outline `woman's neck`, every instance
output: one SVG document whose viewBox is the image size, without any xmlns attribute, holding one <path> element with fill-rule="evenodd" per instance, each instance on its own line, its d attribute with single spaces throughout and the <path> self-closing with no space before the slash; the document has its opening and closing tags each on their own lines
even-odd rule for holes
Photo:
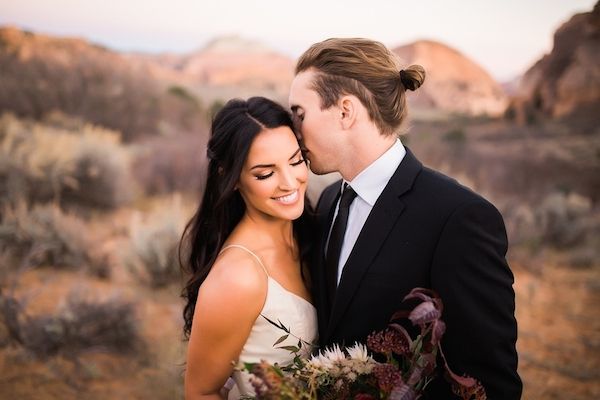
<svg viewBox="0 0 600 400">
<path fill-rule="evenodd" d="M 294 252 L 296 246 L 293 234 L 293 221 L 276 218 L 266 218 L 261 215 L 252 215 L 246 212 L 239 224 L 239 228 L 246 229 L 252 233 L 252 241 L 262 243 L 276 247 L 284 247 Z"/>
</svg>

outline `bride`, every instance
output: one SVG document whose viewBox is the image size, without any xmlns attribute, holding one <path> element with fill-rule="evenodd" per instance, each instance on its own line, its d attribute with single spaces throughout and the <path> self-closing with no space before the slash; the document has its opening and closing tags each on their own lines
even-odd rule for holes
<svg viewBox="0 0 600 400">
<path fill-rule="evenodd" d="M 317 339 L 316 311 L 310 301 L 306 262 L 309 229 L 308 214 L 304 213 L 308 168 L 294 133 L 290 114 L 280 105 L 262 97 L 255 97 L 245 101 L 231 99 L 214 118 L 207 152 L 209 160 L 207 182 L 202 201 L 195 215 L 186 227 L 182 241 L 189 254 L 185 260 L 190 276 L 183 295 L 187 302 L 184 309 L 184 333 L 189 339 L 185 377 L 185 399 L 233 399 L 254 394 L 247 375 L 234 369 L 236 363 L 266 361 L 283 365 L 291 363 L 294 355 L 279 346 L 296 345 L 299 339 L 310 344 Z M 285 333 L 266 320 L 280 321 L 292 332 L 287 341 L 273 345 Z M 221 391 L 231 375 L 236 384 L 227 396 Z M 307 356 L 311 346 L 304 346 Z"/>
</svg>

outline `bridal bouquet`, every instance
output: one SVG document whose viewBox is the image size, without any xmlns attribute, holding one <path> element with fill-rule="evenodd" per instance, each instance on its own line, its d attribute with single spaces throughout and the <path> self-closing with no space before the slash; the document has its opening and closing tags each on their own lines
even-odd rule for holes
<svg viewBox="0 0 600 400">
<path fill-rule="evenodd" d="M 366 345 L 358 343 L 351 347 L 341 349 L 337 344 L 307 359 L 300 358 L 299 353 L 303 343 L 299 340 L 298 345 L 283 347 L 296 355 L 292 364 L 287 366 L 274 365 L 267 363 L 245 364 L 242 369 L 252 373 L 251 381 L 256 393 L 255 399 L 285 399 L 289 400 L 338 399 L 371 400 L 381 399 L 408 400 L 418 399 L 435 375 L 436 365 L 439 355 L 443 363 L 444 376 L 451 383 L 454 393 L 464 399 L 486 400 L 484 387 L 476 380 L 470 377 L 457 375 L 450 370 L 441 348 L 440 341 L 445 331 L 445 325 L 441 318 L 443 307 L 442 301 L 434 291 L 415 287 L 404 299 L 422 301 L 411 311 L 400 311 L 392 316 L 391 321 L 407 318 L 420 329 L 420 334 L 413 340 L 401 325 L 391 322 L 386 329 L 368 336 Z M 268 321 L 286 332 L 274 345 L 286 339 L 290 333 L 280 322 Z M 374 359 L 375 354 L 380 361 Z"/>
</svg>

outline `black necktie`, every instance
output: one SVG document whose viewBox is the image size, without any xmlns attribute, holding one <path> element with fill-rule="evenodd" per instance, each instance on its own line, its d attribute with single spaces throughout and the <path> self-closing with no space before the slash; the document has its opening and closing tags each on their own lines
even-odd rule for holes
<svg viewBox="0 0 600 400">
<path fill-rule="evenodd" d="M 326 256 L 326 267 L 329 303 L 331 308 L 337 287 L 337 280 L 339 259 L 347 225 L 349 213 L 349 208 L 357 194 L 349 185 L 345 184 L 339 204 L 338 212 L 333 225 L 330 236 Z"/>
</svg>

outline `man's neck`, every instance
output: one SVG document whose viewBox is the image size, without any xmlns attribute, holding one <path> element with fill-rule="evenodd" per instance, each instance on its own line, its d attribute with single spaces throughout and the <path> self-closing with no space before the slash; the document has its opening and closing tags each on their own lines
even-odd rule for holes
<svg viewBox="0 0 600 400">
<path fill-rule="evenodd" d="M 350 182 L 359 174 L 379 158 L 393 146 L 397 140 L 397 135 L 384 136 L 379 134 L 375 137 L 367 136 L 350 144 L 347 159 L 340 167 L 339 172 L 346 181 Z"/>
</svg>

